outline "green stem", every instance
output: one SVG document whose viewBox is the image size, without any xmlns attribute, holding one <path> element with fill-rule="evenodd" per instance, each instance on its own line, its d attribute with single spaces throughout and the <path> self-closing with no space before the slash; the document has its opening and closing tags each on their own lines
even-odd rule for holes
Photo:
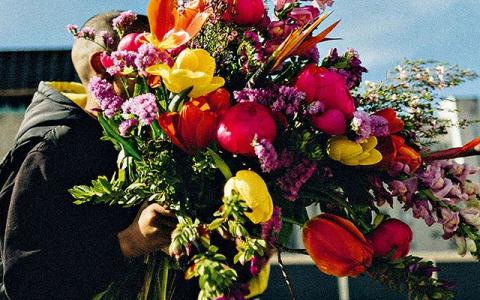
<svg viewBox="0 0 480 300">
<path fill-rule="evenodd" d="M 168 284 L 169 266 L 169 264 L 168 257 L 164 256 L 162 259 L 162 263 L 161 286 L 161 293 L 160 300 L 167 300 L 167 293 L 168 287 L 167 289 Z"/>
<path fill-rule="evenodd" d="M 299 226 L 299 227 L 303 227 L 305 225 L 293 219 L 288 217 L 282 217 L 282 221 L 286 223 L 287 223 Z"/>
<path fill-rule="evenodd" d="M 324 193 L 324 195 L 333 200 L 339 204 L 345 209 L 346 209 L 349 215 L 353 218 L 355 222 L 357 222 L 366 230 L 370 230 L 371 226 L 365 223 L 352 208 L 348 202 L 344 199 L 335 195 L 330 194 L 328 193 Z"/>
</svg>

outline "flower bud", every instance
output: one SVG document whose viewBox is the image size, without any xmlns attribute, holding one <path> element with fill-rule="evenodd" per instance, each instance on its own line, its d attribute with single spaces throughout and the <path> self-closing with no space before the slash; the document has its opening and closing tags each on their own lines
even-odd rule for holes
<svg viewBox="0 0 480 300">
<path fill-rule="evenodd" d="M 381 223 L 368 237 L 373 246 L 375 256 L 388 256 L 393 250 L 394 252 L 390 259 L 394 260 L 406 256 L 409 252 L 413 234 L 409 226 L 403 222 L 397 219 L 390 219 Z"/>
<path fill-rule="evenodd" d="M 332 214 L 322 214 L 306 222 L 303 231 L 303 240 L 306 250 L 320 270 L 327 274 L 339 277 L 348 276 L 355 276 L 365 271 L 372 263 L 373 251 L 372 247 L 361 232 L 350 221 Z"/>
</svg>

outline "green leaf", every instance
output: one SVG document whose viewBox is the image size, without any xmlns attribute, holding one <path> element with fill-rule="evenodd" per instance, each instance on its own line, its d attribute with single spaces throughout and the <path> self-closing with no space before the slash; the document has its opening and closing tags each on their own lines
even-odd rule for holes
<svg viewBox="0 0 480 300">
<path fill-rule="evenodd" d="M 231 178 L 232 177 L 232 173 L 229 167 L 226 163 L 215 151 L 210 148 L 208 148 L 207 151 L 208 153 L 212 158 L 213 159 L 216 166 L 222 173 L 227 180 Z"/>
<path fill-rule="evenodd" d="M 141 156 L 139 152 L 133 142 L 128 140 L 120 135 L 117 128 L 114 125 L 112 120 L 107 120 L 103 115 L 99 114 L 98 116 L 98 120 L 105 131 L 106 135 L 119 144 L 124 149 L 127 154 L 131 156 L 137 160 L 141 160 Z"/>
<path fill-rule="evenodd" d="M 183 106 L 184 101 L 187 99 L 188 99 L 188 94 L 192 91 L 193 87 L 193 86 L 190 87 L 184 90 L 175 96 L 171 101 L 168 106 L 168 111 L 172 112 L 176 112 L 180 111 Z"/>
</svg>

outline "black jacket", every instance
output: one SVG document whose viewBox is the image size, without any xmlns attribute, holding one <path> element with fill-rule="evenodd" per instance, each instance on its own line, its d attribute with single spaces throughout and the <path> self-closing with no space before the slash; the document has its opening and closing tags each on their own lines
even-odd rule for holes
<svg viewBox="0 0 480 300">
<path fill-rule="evenodd" d="M 101 129 L 97 122 L 67 98 L 44 83 L 40 83 L 39 88 L 27 110 L 13 149 L 6 157 L 0 167 L 0 242 L 4 289 L 10 299 L 87 299 L 104 289 L 121 270 L 124 265 L 116 234 L 130 224 L 133 216 L 131 212 L 120 208 L 90 205 L 74 205 L 67 189 L 79 184 L 88 184 L 99 175 L 110 175 L 115 171 L 117 154 L 110 143 L 101 141 Z"/>
</svg>

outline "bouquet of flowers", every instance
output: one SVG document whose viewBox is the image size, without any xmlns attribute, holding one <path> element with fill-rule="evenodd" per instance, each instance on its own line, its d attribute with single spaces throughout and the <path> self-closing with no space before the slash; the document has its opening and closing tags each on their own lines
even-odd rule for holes
<svg viewBox="0 0 480 300">
<path fill-rule="evenodd" d="M 386 83 L 369 83 L 359 88 L 365 69 L 354 49 L 340 55 L 335 48 L 321 61 L 316 44 L 333 39 L 327 36 L 338 25 L 337 21 L 314 34 L 330 14 L 325 11 L 334 1 L 320 0 L 305 5 L 295 0 L 276 0 L 271 14 L 262 0 L 194 0 L 179 2 L 172 0 L 151 0 L 147 9 L 151 33 L 132 33 L 124 36 L 124 29 L 137 16 L 129 10 L 112 21 L 121 40 L 117 49 L 109 49 L 109 36 L 103 36 L 106 46 L 101 62 L 110 75 L 119 77 L 125 88 L 125 95 L 117 95 L 109 81 L 96 77 L 90 81 L 89 90 L 98 100 L 101 111 L 98 118 L 106 137 L 119 149 L 118 172 L 111 178 L 101 176 L 89 186 L 75 186 L 70 191 L 78 204 L 87 202 L 128 207 L 141 205 L 145 201 L 156 202 L 174 212 L 178 223 L 171 236 L 170 257 L 158 252 L 146 258 L 145 282 L 138 296 L 167 299 L 170 268 L 181 269 L 188 280 L 197 280 L 200 288 L 198 299 L 244 299 L 265 291 L 269 271 L 268 260 L 275 251 L 281 265 L 281 254 L 285 252 L 308 254 L 323 273 L 335 276 L 367 275 L 393 288 L 404 288 L 415 299 L 452 299 L 451 284 L 432 278 L 433 263 L 408 255 L 413 233 L 408 225 L 383 213 L 378 207 L 398 201 L 417 218 L 424 219 L 428 226 L 438 222 L 443 225 L 445 239 L 455 238 L 463 255 L 468 251 L 480 258 L 480 189 L 467 178 L 478 170 L 450 159 L 477 154 L 480 149 L 480 139 L 459 148 L 433 152 L 427 148 L 452 124 L 437 115 L 439 106 L 437 90 L 475 78 L 477 74 L 452 66 L 422 61 L 405 61 Z M 287 246 L 294 226 L 302 227 L 305 249 L 291 249 Z M 94 40 L 95 31 L 69 26 L 75 37 Z M 305 209 L 313 205 L 318 206 L 322 214 L 311 217 Z M 107 298 L 119 285 L 113 285 L 98 298 Z M 285 275 L 293 297 L 293 288 Z"/>
</svg>

